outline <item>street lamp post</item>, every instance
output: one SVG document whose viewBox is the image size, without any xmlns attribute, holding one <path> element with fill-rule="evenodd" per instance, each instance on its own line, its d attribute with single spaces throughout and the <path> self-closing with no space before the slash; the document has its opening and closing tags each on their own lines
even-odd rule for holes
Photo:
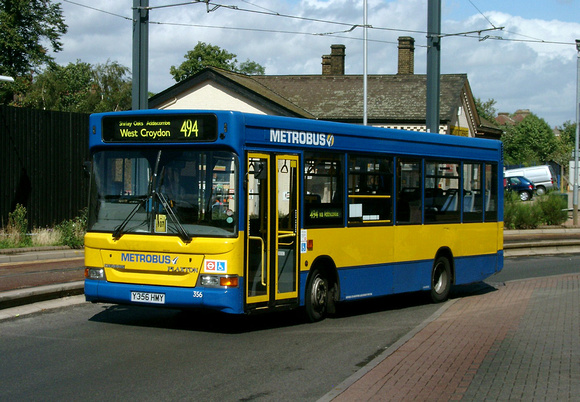
<svg viewBox="0 0 580 402">
<path fill-rule="evenodd" d="M 577 57 L 577 86 L 576 103 L 575 107 L 576 111 L 576 126 L 575 141 L 574 164 L 574 176 L 573 201 L 573 224 L 575 227 L 578 223 L 578 176 L 579 148 L 580 126 L 580 39 L 576 39 Z"/>
</svg>

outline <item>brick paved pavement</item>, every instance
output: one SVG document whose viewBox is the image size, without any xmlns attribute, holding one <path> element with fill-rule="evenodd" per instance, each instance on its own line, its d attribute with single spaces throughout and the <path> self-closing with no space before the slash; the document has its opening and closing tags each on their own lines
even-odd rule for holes
<svg viewBox="0 0 580 402">
<path fill-rule="evenodd" d="M 580 394 L 580 275 L 575 274 L 513 282 L 495 286 L 496 290 L 488 293 L 452 300 L 445 311 L 395 350 L 385 359 L 340 393 L 332 392 L 323 399 L 338 401 L 423 400 L 564 400 L 578 400 Z"/>
</svg>

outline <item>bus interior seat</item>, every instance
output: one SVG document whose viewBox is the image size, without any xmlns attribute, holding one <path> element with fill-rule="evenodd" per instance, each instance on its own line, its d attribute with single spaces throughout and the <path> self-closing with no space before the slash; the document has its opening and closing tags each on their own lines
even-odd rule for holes
<svg viewBox="0 0 580 402">
<path fill-rule="evenodd" d="M 447 199 L 441 209 L 441 211 L 457 211 L 457 191 L 451 191 L 451 189 L 448 193 Z"/>
<path fill-rule="evenodd" d="M 463 200 L 464 206 L 464 212 L 474 212 L 474 200 L 475 196 L 471 194 L 466 194 L 464 197 L 464 202 Z"/>
</svg>

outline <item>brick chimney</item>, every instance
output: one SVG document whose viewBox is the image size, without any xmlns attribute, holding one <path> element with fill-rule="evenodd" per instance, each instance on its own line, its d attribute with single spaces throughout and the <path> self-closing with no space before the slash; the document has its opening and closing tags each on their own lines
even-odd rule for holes
<svg viewBox="0 0 580 402">
<path fill-rule="evenodd" d="M 338 45 L 334 44 L 336 45 L 331 45 L 331 55 L 322 55 L 322 75 L 345 75 L 345 45 Z"/>
<path fill-rule="evenodd" d="M 322 58 L 322 75 L 332 75 L 331 68 L 331 56 L 329 55 L 323 55 Z"/>
<path fill-rule="evenodd" d="M 399 42 L 398 49 L 398 75 L 414 75 L 414 44 L 415 40 L 411 37 L 405 36 L 397 38 Z"/>
</svg>

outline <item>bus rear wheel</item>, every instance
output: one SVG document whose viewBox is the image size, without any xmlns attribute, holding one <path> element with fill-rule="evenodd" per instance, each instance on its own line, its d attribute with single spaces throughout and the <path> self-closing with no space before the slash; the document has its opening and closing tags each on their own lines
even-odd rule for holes
<svg viewBox="0 0 580 402">
<path fill-rule="evenodd" d="M 448 298 L 451 286 L 451 268 L 450 263 L 447 257 L 440 256 L 435 261 L 432 273 L 430 295 L 433 302 L 438 303 L 445 301 Z"/>
<path fill-rule="evenodd" d="M 329 294 L 329 287 L 327 278 L 319 270 L 315 270 L 308 282 L 305 297 L 305 307 L 307 316 L 310 322 L 316 322 L 325 318 L 328 312 Z"/>
</svg>

